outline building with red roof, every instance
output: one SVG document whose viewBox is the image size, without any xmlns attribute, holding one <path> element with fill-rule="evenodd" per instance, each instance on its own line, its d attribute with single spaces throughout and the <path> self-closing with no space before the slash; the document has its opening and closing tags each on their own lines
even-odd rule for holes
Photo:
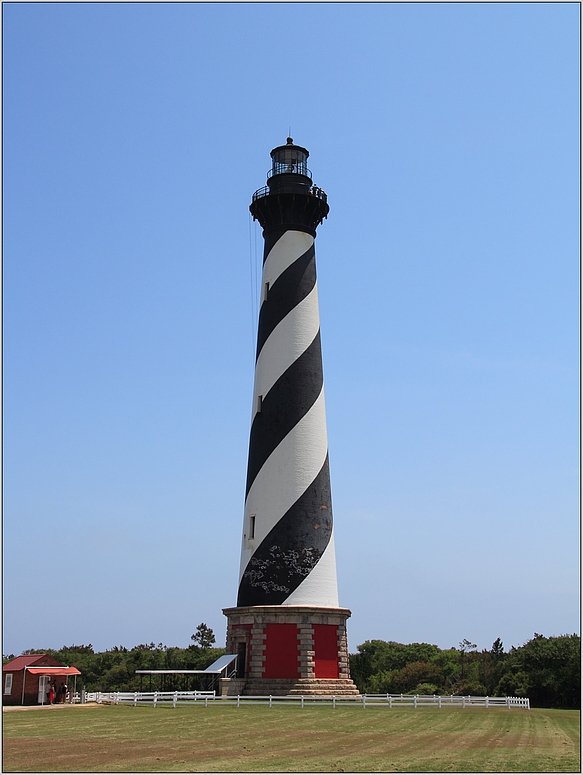
<svg viewBox="0 0 583 775">
<path fill-rule="evenodd" d="M 19 656 L 11 660 L 3 666 L 3 705 L 26 705 L 47 704 L 49 700 L 50 687 L 54 685 L 57 690 L 62 686 L 66 686 L 71 677 L 80 675 L 80 671 L 76 668 L 62 665 L 59 661 L 47 654 L 31 654 Z"/>
</svg>

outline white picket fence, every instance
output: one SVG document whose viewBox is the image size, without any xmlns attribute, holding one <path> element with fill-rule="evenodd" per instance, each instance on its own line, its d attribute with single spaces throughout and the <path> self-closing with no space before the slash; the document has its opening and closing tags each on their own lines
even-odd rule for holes
<svg viewBox="0 0 583 775">
<path fill-rule="evenodd" d="M 215 692 L 190 691 L 180 692 L 175 692 L 86 692 L 81 701 L 86 702 L 108 703 L 115 704 L 131 704 L 135 706 L 141 704 L 152 705 L 155 707 L 158 705 L 171 705 L 175 707 L 179 704 L 189 704 L 196 702 L 204 701 L 206 706 L 209 700 L 216 700 Z"/>
<path fill-rule="evenodd" d="M 394 705 L 403 705 L 417 707 L 421 705 L 431 705 L 441 707 L 461 706 L 462 708 L 469 707 L 518 707 L 530 710 L 530 703 L 529 698 L 515 697 L 501 697 L 473 696 L 469 695 L 463 696 L 451 695 L 447 696 L 431 695 L 411 695 L 370 694 L 365 695 L 367 704 L 388 704 L 390 708 Z"/>
<path fill-rule="evenodd" d="M 330 704 L 334 707 L 341 705 L 362 705 L 362 707 L 383 706 L 387 707 L 410 706 L 415 708 L 423 706 L 452 707 L 516 707 L 530 710 L 529 698 L 513 697 L 461 696 L 373 694 L 360 695 L 355 697 L 343 696 L 232 696 L 224 697 L 216 696 L 214 692 L 90 692 L 84 693 L 81 701 L 113 704 L 148 705 L 155 707 L 159 705 L 173 706 L 203 702 L 206 708 L 210 704 L 235 704 L 239 707 L 243 704 L 267 704 L 271 707 L 276 704 L 297 704 L 301 707 L 316 704 Z"/>
</svg>

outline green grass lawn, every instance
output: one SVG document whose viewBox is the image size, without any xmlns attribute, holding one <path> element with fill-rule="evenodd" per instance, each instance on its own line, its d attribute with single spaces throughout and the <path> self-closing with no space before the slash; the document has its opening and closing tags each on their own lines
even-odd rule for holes
<svg viewBox="0 0 583 775">
<path fill-rule="evenodd" d="M 162 771 L 283 772 L 450 772 L 580 772 L 579 711 L 466 708 L 436 708 L 338 707 L 309 707 L 225 706 L 167 708 L 116 706 L 66 707 L 4 713 L 3 772 L 36 771 L 67 772 L 71 771 L 140 772 Z"/>
</svg>

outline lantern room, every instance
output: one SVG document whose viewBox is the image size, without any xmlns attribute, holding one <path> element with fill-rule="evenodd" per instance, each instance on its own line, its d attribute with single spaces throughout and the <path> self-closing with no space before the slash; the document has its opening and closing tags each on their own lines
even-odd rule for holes
<svg viewBox="0 0 583 775">
<path fill-rule="evenodd" d="M 285 145 L 277 147 L 271 151 L 272 164 L 272 168 L 268 174 L 268 178 L 282 174 L 293 174 L 306 176 L 311 180 L 311 173 L 307 166 L 308 150 L 300 146 L 294 145 L 292 137 L 288 137 Z"/>
</svg>

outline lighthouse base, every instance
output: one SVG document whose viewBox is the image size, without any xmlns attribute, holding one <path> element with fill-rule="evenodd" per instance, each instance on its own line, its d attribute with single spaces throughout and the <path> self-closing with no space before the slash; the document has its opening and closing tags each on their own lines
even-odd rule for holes
<svg viewBox="0 0 583 775">
<path fill-rule="evenodd" d="M 243 695 L 315 695 L 356 696 L 360 693 L 350 678 L 346 631 L 346 620 L 352 615 L 349 609 L 300 606 L 255 606 L 222 609 L 228 621 L 226 647 L 227 653 L 238 654 L 238 689 L 244 681 Z"/>
</svg>

